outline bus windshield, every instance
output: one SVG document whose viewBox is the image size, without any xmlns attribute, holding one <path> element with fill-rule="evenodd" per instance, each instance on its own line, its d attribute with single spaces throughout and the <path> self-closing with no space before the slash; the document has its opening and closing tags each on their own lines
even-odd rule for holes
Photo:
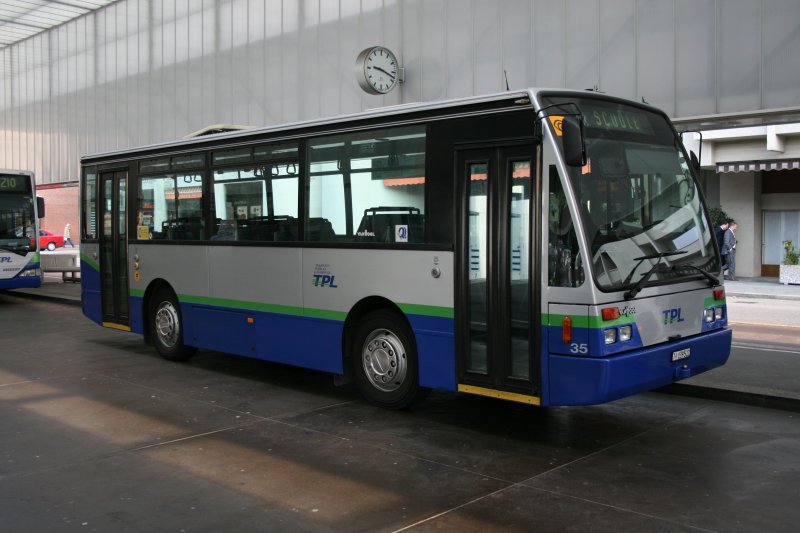
<svg viewBox="0 0 800 533">
<path fill-rule="evenodd" d="M 36 237 L 35 232 L 33 200 L 30 191 L 21 191 L 0 191 L 0 249 L 15 252 L 28 252 L 35 248 Z M 21 182 L 25 178 L 17 177 L 14 179 Z"/>
<path fill-rule="evenodd" d="M 665 116 L 646 109 L 601 99 L 550 97 L 545 105 L 560 104 L 565 113 L 581 111 L 585 129 L 587 161 L 586 166 L 569 168 L 569 178 L 576 195 L 582 227 L 586 235 L 595 283 L 604 291 L 621 290 L 633 286 L 649 273 L 646 283 L 659 284 L 719 271 L 720 266 L 712 240 L 713 232 L 709 226 L 697 187 L 677 137 Z"/>
</svg>

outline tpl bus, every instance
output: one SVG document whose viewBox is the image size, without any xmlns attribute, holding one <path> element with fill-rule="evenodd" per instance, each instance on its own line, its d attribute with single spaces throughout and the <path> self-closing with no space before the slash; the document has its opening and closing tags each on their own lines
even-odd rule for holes
<svg viewBox="0 0 800 533">
<path fill-rule="evenodd" d="M 659 387 L 722 365 L 729 356 L 731 341 L 718 251 L 693 166 L 666 114 L 652 107 L 591 92 L 528 90 L 435 103 L 406 105 L 335 118 L 233 132 L 84 157 L 82 161 L 82 302 L 85 315 L 103 326 L 140 333 L 167 360 L 185 360 L 199 347 L 331 372 L 341 381 L 353 380 L 370 401 L 389 408 L 403 408 L 430 389 L 467 392 L 540 405 L 570 405 L 600 403 Z"/>
<path fill-rule="evenodd" d="M 27 287 L 40 287 L 42 280 L 38 240 L 38 219 L 44 216 L 44 200 L 36 197 L 33 172 L 14 170 L 0 170 L 0 290 Z"/>
</svg>

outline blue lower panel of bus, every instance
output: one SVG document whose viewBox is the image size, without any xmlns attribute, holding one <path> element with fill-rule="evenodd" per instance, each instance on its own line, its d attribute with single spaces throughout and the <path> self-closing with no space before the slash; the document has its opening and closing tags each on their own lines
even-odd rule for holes
<svg viewBox="0 0 800 533">
<path fill-rule="evenodd" d="M 602 403 L 667 385 L 722 365 L 729 358 L 732 333 L 731 329 L 724 329 L 673 342 L 603 358 L 593 358 L 550 354 L 549 359 L 549 398 L 547 405 L 584 405 Z M 690 356 L 672 363 L 673 353 L 690 348 Z"/>
<path fill-rule="evenodd" d="M 193 346 L 340 374 L 344 373 L 342 362 L 342 348 L 343 322 L 338 320 L 255 311 L 247 311 L 181 303 L 181 310 L 185 323 L 184 342 Z M 420 386 L 455 391 L 454 319 L 408 314 L 408 319 L 414 332 L 418 349 Z M 133 332 L 143 333 L 142 297 L 131 296 L 131 328 Z"/>
<path fill-rule="evenodd" d="M 409 314 L 408 318 L 415 335 L 417 343 L 419 363 L 420 386 L 452 391 L 456 390 L 455 348 L 454 320 L 450 318 L 433 317 Z"/>
<path fill-rule="evenodd" d="M 98 270 L 92 267 L 83 260 L 81 262 L 81 296 L 82 310 L 85 316 L 98 324 L 102 324 L 102 305 L 100 287 L 100 274 Z"/>
<path fill-rule="evenodd" d="M 0 280 L 0 290 L 20 288 L 35 288 L 41 286 L 41 277 L 37 276 L 29 276 L 23 277 L 17 276 L 13 278 Z"/>
</svg>

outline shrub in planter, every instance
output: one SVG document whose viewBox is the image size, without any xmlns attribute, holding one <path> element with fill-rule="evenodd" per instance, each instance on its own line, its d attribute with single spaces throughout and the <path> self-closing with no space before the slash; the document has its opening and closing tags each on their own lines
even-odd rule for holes
<svg viewBox="0 0 800 533">
<path fill-rule="evenodd" d="M 785 253 L 785 258 L 784 263 L 779 266 L 779 282 L 785 284 L 800 284 L 800 254 L 795 250 L 791 241 L 784 241 Z"/>
</svg>

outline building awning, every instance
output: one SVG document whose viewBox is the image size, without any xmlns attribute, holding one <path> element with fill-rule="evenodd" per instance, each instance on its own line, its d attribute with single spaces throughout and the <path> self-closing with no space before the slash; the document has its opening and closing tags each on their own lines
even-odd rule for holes
<svg viewBox="0 0 800 533">
<path fill-rule="evenodd" d="M 759 161 L 749 162 L 727 163 L 717 163 L 716 168 L 718 173 L 753 172 L 762 171 L 772 171 L 800 169 L 800 160 L 782 160 L 778 161 Z"/>
</svg>

